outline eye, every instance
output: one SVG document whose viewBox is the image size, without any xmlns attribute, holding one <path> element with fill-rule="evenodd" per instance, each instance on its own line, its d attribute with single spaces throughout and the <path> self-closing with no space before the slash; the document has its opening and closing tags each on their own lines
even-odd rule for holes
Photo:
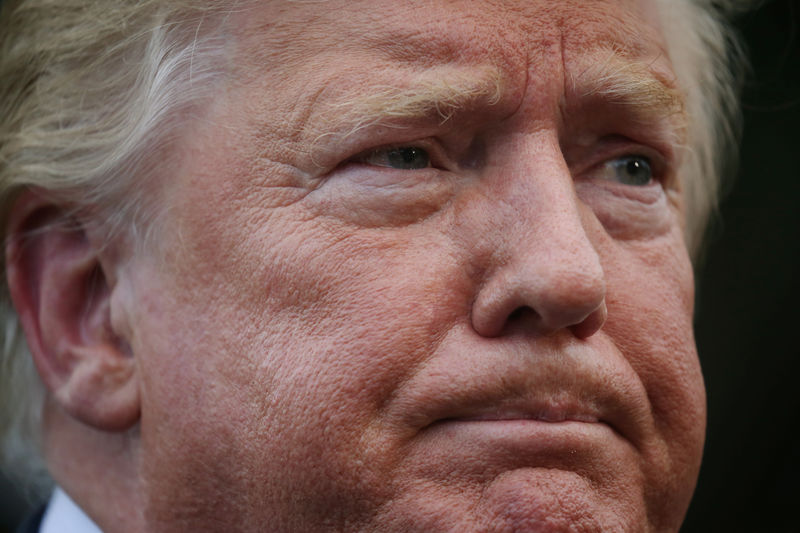
<svg viewBox="0 0 800 533">
<path fill-rule="evenodd" d="M 356 161 L 366 164 L 402 170 L 413 170 L 422 169 L 430 167 L 430 155 L 427 150 L 414 146 L 403 146 L 399 147 L 383 148 L 369 152 L 362 156 L 356 158 Z"/>
<path fill-rule="evenodd" d="M 649 158 L 642 156 L 634 155 L 617 158 L 609 161 L 604 164 L 601 177 L 610 181 L 614 181 L 625 185 L 638 186 L 644 186 L 650 184 L 653 179 L 653 172 L 651 162 Z"/>
</svg>

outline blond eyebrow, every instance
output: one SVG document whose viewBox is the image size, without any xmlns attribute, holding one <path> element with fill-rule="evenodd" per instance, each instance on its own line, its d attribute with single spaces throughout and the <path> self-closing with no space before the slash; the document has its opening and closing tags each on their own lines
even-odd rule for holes
<svg viewBox="0 0 800 533">
<path fill-rule="evenodd" d="M 394 86 L 384 85 L 371 88 L 369 94 L 359 94 L 343 102 L 330 103 L 322 114 L 323 119 L 329 123 L 338 123 L 345 117 L 351 129 L 344 135 L 351 135 L 366 127 L 381 123 L 420 120 L 435 120 L 442 124 L 448 121 L 456 112 L 482 105 L 496 105 L 500 100 L 503 93 L 503 79 L 499 69 L 492 67 L 486 67 L 475 71 L 465 72 L 459 69 L 449 69 L 443 72 L 441 68 L 422 77 L 411 86 Z"/>
<path fill-rule="evenodd" d="M 443 124 L 459 111 L 486 105 L 495 105 L 500 102 L 504 89 L 504 78 L 500 69 L 490 66 L 467 72 L 457 67 L 436 69 L 421 75 L 411 84 L 401 86 L 385 85 L 373 86 L 368 93 L 356 93 L 344 101 L 329 102 L 317 117 L 334 132 L 319 135 L 313 144 L 330 135 L 347 137 L 373 125 L 401 126 L 404 121 L 435 120 Z M 682 142 L 688 122 L 683 93 L 663 76 L 657 75 L 649 63 L 628 59 L 622 54 L 611 50 L 601 56 L 603 60 L 589 62 L 587 67 L 568 79 L 568 91 L 583 101 L 596 97 L 612 105 L 623 106 L 629 118 L 646 123 L 666 119 L 671 123 L 676 134 L 675 142 Z M 344 120 L 348 129 L 340 129 Z"/>
<path fill-rule="evenodd" d="M 569 80 L 570 92 L 583 100 L 596 97 L 610 104 L 623 107 L 629 114 L 644 121 L 655 119 L 668 119 L 681 133 L 687 127 L 688 119 L 684 93 L 666 76 L 658 73 L 649 62 L 629 59 L 610 49 L 602 60 L 590 62 L 586 68 L 581 70 Z"/>
</svg>

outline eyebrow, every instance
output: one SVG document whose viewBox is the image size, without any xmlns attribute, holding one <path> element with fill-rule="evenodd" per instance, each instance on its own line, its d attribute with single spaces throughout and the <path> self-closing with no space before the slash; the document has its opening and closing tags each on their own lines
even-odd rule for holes
<svg viewBox="0 0 800 533">
<path fill-rule="evenodd" d="M 372 87 L 368 94 L 354 94 L 347 100 L 328 104 L 321 117 L 328 124 L 341 124 L 342 118 L 346 117 L 348 129 L 338 133 L 348 137 L 370 126 L 420 120 L 437 120 L 441 125 L 460 111 L 499 104 L 504 92 L 504 77 L 500 69 L 492 66 L 466 72 L 456 67 L 443 67 L 420 77 L 413 85 L 397 86 L 387 85 Z M 604 51 L 599 62 L 594 54 L 585 58 L 588 66 L 567 79 L 566 92 L 579 102 L 597 99 L 609 106 L 621 106 L 628 119 L 647 124 L 657 121 L 667 121 L 673 128 L 677 139 L 683 137 L 688 123 L 684 94 L 667 76 L 659 73 L 650 62 L 628 58 L 623 54 L 613 50 Z"/>
<path fill-rule="evenodd" d="M 654 120 L 669 120 L 679 133 L 687 128 L 688 118 L 684 93 L 675 85 L 675 80 L 653 68 L 653 62 L 627 59 L 615 51 L 610 50 L 604 59 L 590 62 L 588 66 L 569 79 L 567 89 L 581 100 L 597 98 L 610 105 L 620 107 L 633 118 L 642 122 L 650 122 Z"/>
<path fill-rule="evenodd" d="M 456 113 L 465 109 L 476 108 L 482 105 L 496 105 L 503 95 L 504 83 L 500 70 L 494 67 L 486 67 L 468 72 L 455 68 L 445 70 L 439 69 L 422 77 L 412 85 L 403 87 L 387 85 L 372 87 L 369 94 L 355 95 L 346 101 L 329 104 L 322 117 L 328 122 L 340 122 L 342 117 L 346 117 L 352 128 L 344 135 L 350 135 L 375 124 L 394 121 L 435 120 L 442 124 L 446 122 Z"/>
</svg>

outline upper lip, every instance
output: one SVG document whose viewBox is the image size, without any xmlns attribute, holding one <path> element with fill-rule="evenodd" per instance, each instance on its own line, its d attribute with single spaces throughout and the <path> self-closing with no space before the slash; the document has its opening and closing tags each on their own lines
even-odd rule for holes
<svg viewBox="0 0 800 533">
<path fill-rule="evenodd" d="M 392 421 L 415 433 L 442 422 L 463 421 L 533 420 L 547 422 L 569 421 L 606 424 L 638 448 L 653 428 L 647 394 L 637 375 L 613 346 L 600 350 L 578 342 L 567 342 L 558 344 L 508 345 L 478 354 L 465 356 L 462 350 L 444 349 L 429 359 L 397 390 L 386 411 Z"/>
</svg>

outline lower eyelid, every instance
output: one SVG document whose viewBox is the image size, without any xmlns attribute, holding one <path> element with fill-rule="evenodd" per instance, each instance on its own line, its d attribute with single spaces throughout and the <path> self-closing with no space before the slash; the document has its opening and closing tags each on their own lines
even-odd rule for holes
<svg viewBox="0 0 800 533">
<path fill-rule="evenodd" d="M 423 186 L 427 183 L 432 184 L 441 181 L 439 169 L 429 167 L 412 170 L 405 170 L 388 167 L 371 165 L 367 163 L 352 162 L 338 169 L 339 178 L 348 180 L 355 186 L 381 189 L 405 189 Z"/>
<path fill-rule="evenodd" d="M 647 205 L 656 203 L 665 196 L 665 190 L 659 180 L 655 178 L 647 185 L 628 185 L 601 178 L 591 178 L 576 180 L 575 185 L 576 191 L 592 191 L 592 196 L 601 195 L 611 195 L 622 200 L 635 202 Z"/>
<path fill-rule="evenodd" d="M 618 239 L 649 238 L 667 231 L 672 227 L 671 223 L 673 212 L 670 208 L 671 203 L 664 191 L 658 184 L 651 186 L 635 188 L 623 186 L 608 186 L 587 181 L 582 183 L 576 183 L 576 192 L 581 201 L 592 211 L 609 234 Z"/>
</svg>

